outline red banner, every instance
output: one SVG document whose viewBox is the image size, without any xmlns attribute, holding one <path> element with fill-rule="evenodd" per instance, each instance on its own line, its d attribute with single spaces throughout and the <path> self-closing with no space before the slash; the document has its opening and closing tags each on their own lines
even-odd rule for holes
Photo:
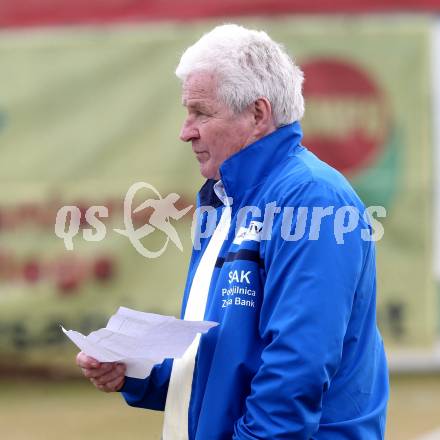
<svg viewBox="0 0 440 440">
<path fill-rule="evenodd" d="M 0 27 L 44 26 L 57 25 L 129 22 L 156 20 L 187 20 L 200 18 L 255 15 L 277 15 L 291 13 L 365 13 L 372 12 L 376 13 L 385 12 L 440 12 L 440 0 L 434 0 L 324 0 L 317 1 L 301 0 L 194 0 L 41 0 L 0 0 Z"/>
</svg>

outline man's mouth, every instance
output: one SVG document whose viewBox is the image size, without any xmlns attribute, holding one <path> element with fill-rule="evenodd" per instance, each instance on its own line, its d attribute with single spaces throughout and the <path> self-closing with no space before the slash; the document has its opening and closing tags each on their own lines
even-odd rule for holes
<svg viewBox="0 0 440 440">
<path fill-rule="evenodd" d="M 198 161 L 200 162 L 204 161 L 208 159 L 208 152 L 206 151 L 194 151 L 194 155 L 195 154 Z"/>
</svg>

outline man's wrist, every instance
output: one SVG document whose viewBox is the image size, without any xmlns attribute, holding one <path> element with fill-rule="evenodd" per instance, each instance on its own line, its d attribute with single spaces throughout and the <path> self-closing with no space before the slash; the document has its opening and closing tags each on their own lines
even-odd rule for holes
<svg viewBox="0 0 440 440">
<path fill-rule="evenodd" d="M 126 376 L 124 376 L 124 377 L 120 384 L 115 390 L 117 392 L 122 392 L 124 387 L 126 383 Z"/>
</svg>

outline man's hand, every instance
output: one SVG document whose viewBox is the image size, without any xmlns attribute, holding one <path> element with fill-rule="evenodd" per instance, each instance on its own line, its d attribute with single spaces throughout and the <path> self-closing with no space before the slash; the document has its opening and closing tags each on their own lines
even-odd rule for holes
<svg viewBox="0 0 440 440">
<path fill-rule="evenodd" d="M 82 370 L 84 376 L 90 380 L 95 387 L 104 392 L 112 392 L 120 390 L 124 384 L 126 367 L 124 363 L 108 362 L 100 362 L 93 358 L 88 356 L 84 352 L 79 352 L 76 358 L 76 363 Z"/>
</svg>

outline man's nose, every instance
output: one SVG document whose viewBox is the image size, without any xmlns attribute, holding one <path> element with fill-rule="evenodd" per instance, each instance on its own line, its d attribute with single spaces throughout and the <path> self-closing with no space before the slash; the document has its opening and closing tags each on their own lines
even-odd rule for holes
<svg viewBox="0 0 440 440">
<path fill-rule="evenodd" d="M 187 142 L 191 141 L 191 140 L 199 138 L 199 133 L 196 127 L 187 120 L 186 120 L 183 125 L 181 129 L 179 137 L 182 141 Z"/>
</svg>

